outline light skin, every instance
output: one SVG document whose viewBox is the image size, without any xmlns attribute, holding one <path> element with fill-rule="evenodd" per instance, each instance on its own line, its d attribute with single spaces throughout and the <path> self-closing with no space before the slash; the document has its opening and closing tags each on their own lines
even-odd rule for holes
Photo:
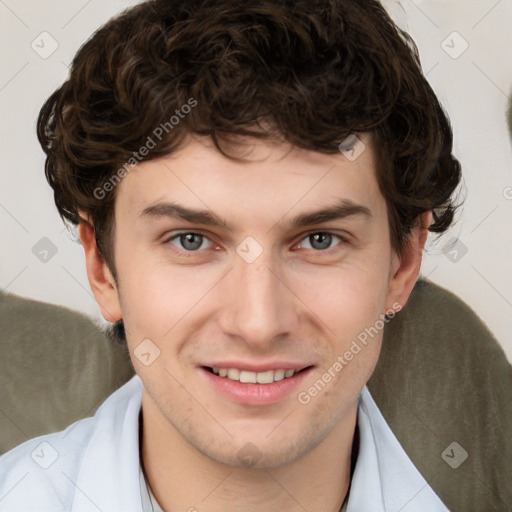
<svg viewBox="0 0 512 512">
<path fill-rule="evenodd" d="M 366 328 L 373 326 L 382 314 L 405 304 L 420 272 L 421 257 L 431 213 L 424 214 L 400 256 L 392 251 L 385 199 L 377 186 L 373 148 L 369 136 L 361 136 L 367 148 L 353 163 L 341 154 L 329 155 L 303 150 L 281 142 L 239 141 L 246 160 L 242 163 L 222 156 L 207 138 L 192 138 L 175 154 L 139 164 L 118 186 L 115 208 L 114 258 L 118 283 L 97 250 L 91 223 L 80 223 L 79 233 L 85 251 L 89 281 L 106 320 L 123 319 L 134 366 L 143 383 L 143 461 L 150 487 L 164 510 L 223 512 L 240 511 L 339 511 L 350 482 L 350 456 L 357 415 L 357 397 L 371 375 L 380 353 L 381 331 L 306 406 L 297 401 L 298 392 L 307 391 Z M 204 366 L 227 360 L 263 365 L 283 361 L 309 368 L 297 389 L 273 403 L 256 405 L 236 402 L 210 385 Z M 145 338 L 159 348 L 160 356 L 146 367 L 133 353 Z M 250 264 L 236 250 L 248 236 L 258 243 L 240 247 L 263 252 Z M 315 217 L 308 214 L 329 209 L 331 216 Z M 206 217 L 190 217 L 190 210 L 210 214 Z M 187 210 L 187 219 L 178 217 Z M 249 450 L 251 457 L 240 457 Z"/>
</svg>

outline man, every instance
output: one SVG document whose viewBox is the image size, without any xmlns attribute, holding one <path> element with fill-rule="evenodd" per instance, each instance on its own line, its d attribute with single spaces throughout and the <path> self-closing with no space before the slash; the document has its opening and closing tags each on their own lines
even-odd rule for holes
<svg viewBox="0 0 512 512">
<path fill-rule="evenodd" d="M 77 52 L 68 81 L 48 99 L 39 116 L 39 139 L 47 155 L 46 174 L 62 217 L 77 225 L 85 253 L 89 280 L 103 316 L 114 324 L 113 335 L 128 345 L 137 376 L 110 397 L 95 415 L 59 433 L 25 443 L 0 459 L 0 510 L 205 511 L 322 511 L 447 510 L 402 449 L 365 387 L 378 359 L 383 328 L 405 304 L 418 276 L 427 231 L 442 232 L 451 224 L 454 208 L 450 198 L 460 179 L 460 164 L 453 158 L 451 126 L 421 71 L 413 43 L 395 27 L 379 3 L 372 0 L 281 1 L 261 0 L 254 2 L 156 0 L 138 5 L 107 23 Z M 377 334 L 363 344 L 358 336 L 368 328 Z"/>
</svg>

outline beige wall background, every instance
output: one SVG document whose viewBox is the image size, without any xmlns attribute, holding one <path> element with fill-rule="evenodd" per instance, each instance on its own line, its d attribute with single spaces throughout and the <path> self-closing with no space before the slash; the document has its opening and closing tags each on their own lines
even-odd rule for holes
<svg viewBox="0 0 512 512">
<path fill-rule="evenodd" d="M 506 122 L 507 97 L 512 91 L 512 2 L 508 0 L 386 0 L 385 4 L 402 25 L 407 27 L 419 47 L 424 71 L 451 118 L 455 134 L 455 153 L 463 165 L 464 185 L 460 193 L 466 199 L 454 227 L 440 239 L 429 238 L 422 268 L 422 275 L 454 292 L 475 310 L 494 334 L 512 362 L 512 337 L 510 330 L 512 306 L 512 145 Z M 102 321 L 87 281 L 82 250 L 75 238 L 63 225 L 53 204 L 52 193 L 44 178 L 44 158 L 35 136 L 35 122 L 42 103 L 65 78 L 73 55 L 90 34 L 112 15 L 138 2 L 126 0 L 0 0 L 1 51 L 0 84 L 0 153 L 1 157 L 0 178 L 0 287 L 8 292 L 72 308 Z"/>
</svg>

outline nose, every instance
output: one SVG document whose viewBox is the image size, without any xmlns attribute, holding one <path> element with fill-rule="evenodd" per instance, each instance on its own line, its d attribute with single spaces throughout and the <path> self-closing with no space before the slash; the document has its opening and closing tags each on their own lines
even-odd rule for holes
<svg viewBox="0 0 512 512">
<path fill-rule="evenodd" d="M 264 253 L 254 262 L 248 263 L 241 258 L 236 257 L 233 269 L 223 284 L 222 293 L 224 297 L 220 320 L 221 327 L 224 333 L 233 337 L 238 337 L 254 349 L 265 349 L 278 339 L 291 334 L 296 328 L 298 321 L 298 301 L 286 284 L 279 265 L 273 260 L 271 256 Z"/>
</svg>

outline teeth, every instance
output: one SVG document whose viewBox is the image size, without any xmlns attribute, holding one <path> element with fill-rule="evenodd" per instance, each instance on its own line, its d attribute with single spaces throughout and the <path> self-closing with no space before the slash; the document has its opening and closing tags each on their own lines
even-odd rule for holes
<svg viewBox="0 0 512 512">
<path fill-rule="evenodd" d="M 260 372 L 254 372 L 229 368 L 212 368 L 213 373 L 221 377 L 225 377 L 231 380 L 238 381 L 244 383 L 250 383 L 269 384 L 273 382 L 280 381 L 286 378 L 292 377 L 296 373 L 295 370 L 288 369 L 288 370 L 283 369 L 271 370 Z"/>
<path fill-rule="evenodd" d="M 239 377 L 240 382 L 245 383 L 256 383 L 258 374 L 248 371 L 240 371 L 240 379 Z"/>
<path fill-rule="evenodd" d="M 284 379 L 286 371 L 281 369 L 279 370 L 275 370 L 274 373 L 274 381 L 279 381 Z"/>
<path fill-rule="evenodd" d="M 265 372 L 260 372 L 256 374 L 256 378 L 257 382 L 261 384 L 265 384 L 272 383 L 274 380 L 274 370 L 270 370 Z"/>
<path fill-rule="evenodd" d="M 240 371 L 237 369 L 228 369 L 227 378 L 231 379 L 232 380 L 239 381 L 240 379 Z"/>
</svg>

